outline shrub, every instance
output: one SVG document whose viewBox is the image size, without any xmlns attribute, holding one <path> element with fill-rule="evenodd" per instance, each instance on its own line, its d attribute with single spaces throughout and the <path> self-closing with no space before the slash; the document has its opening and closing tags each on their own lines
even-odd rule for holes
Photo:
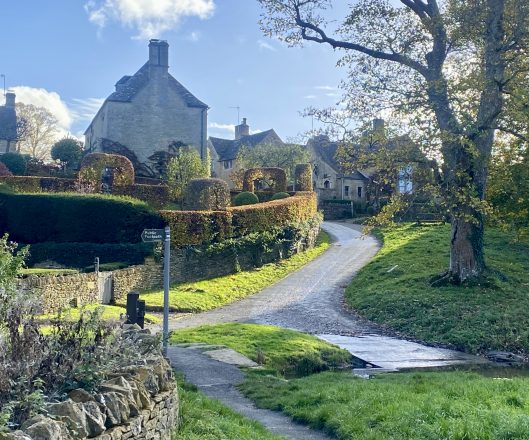
<svg viewBox="0 0 529 440">
<path fill-rule="evenodd" d="M 169 190 L 168 186 L 164 185 L 138 184 L 126 186 L 120 186 L 113 188 L 112 193 L 115 195 L 123 195 L 132 197 L 144 201 L 152 207 L 156 209 L 160 209 L 166 206 L 170 201 Z"/>
<path fill-rule="evenodd" d="M 244 175 L 242 187 L 243 191 L 254 192 L 255 190 L 255 181 L 260 180 L 264 181 L 269 185 L 272 192 L 282 192 L 287 190 L 287 174 L 283 168 L 251 168 L 244 173 Z"/>
<path fill-rule="evenodd" d="M 114 154 L 98 153 L 92 153 L 85 156 L 81 163 L 81 168 L 79 174 L 79 178 L 80 186 L 88 192 L 100 192 L 104 173 L 106 168 L 113 169 L 113 187 L 132 185 L 135 179 L 134 168 L 131 161 L 124 156 Z"/>
<path fill-rule="evenodd" d="M 232 236 L 231 218 L 231 214 L 226 211 L 161 211 L 162 216 L 171 229 L 171 242 L 173 246 L 178 247 L 206 244 L 220 242 Z"/>
<path fill-rule="evenodd" d="M 260 232 L 284 227 L 295 223 L 307 221 L 314 217 L 317 212 L 317 205 L 316 194 L 312 192 L 299 192 L 295 196 L 285 199 L 272 201 L 256 205 L 233 207 L 229 209 L 233 216 L 233 228 L 235 236 L 241 236 L 256 232 Z"/>
<path fill-rule="evenodd" d="M 285 192 L 278 192 L 280 193 L 276 193 L 272 196 L 271 200 L 278 200 L 290 197 L 290 194 L 289 194 Z"/>
<path fill-rule="evenodd" d="M 80 268 L 93 267 L 95 258 L 99 256 L 101 264 L 110 263 L 118 261 L 131 265 L 136 265 L 144 263 L 145 258 L 153 255 L 153 245 L 146 243 L 125 243 L 111 244 L 107 243 L 103 244 L 95 243 L 66 243 L 44 242 L 30 245 L 27 260 L 27 264 L 30 266 L 49 260 L 70 268 Z"/>
<path fill-rule="evenodd" d="M 305 163 L 307 164 L 297 164 L 295 168 L 295 191 L 313 191 L 312 169 L 311 164 Z"/>
<path fill-rule="evenodd" d="M 230 204 L 230 193 L 228 185 L 224 180 L 209 178 L 207 179 L 192 179 L 188 184 L 185 191 L 184 204 L 184 208 L 189 210 L 206 211 L 225 210 Z"/>
<path fill-rule="evenodd" d="M 65 179 L 53 177 L 18 176 L 13 176 L 11 177 L 0 178 L 0 181 L 6 184 L 15 190 L 21 192 L 30 192 L 34 193 L 45 192 L 64 192 L 77 191 L 78 187 L 78 181 L 75 179 Z"/>
<path fill-rule="evenodd" d="M 259 203 L 259 199 L 255 193 L 246 191 L 238 194 L 234 199 L 234 205 L 237 206 L 250 205 Z"/>
<path fill-rule="evenodd" d="M 175 155 L 170 161 L 167 167 L 167 183 L 170 189 L 170 195 L 175 200 L 181 200 L 184 196 L 185 190 L 188 184 L 192 179 L 201 178 L 205 178 L 210 176 L 210 164 L 207 160 L 203 162 L 198 152 L 193 148 L 186 146 L 181 146 L 176 150 Z"/>
<path fill-rule="evenodd" d="M 83 144 L 79 141 L 72 138 L 67 137 L 58 141 L 52 146 L 51 151 L 51 155 L 52 159 L 57 160 L 65 164 L 66 168 L 72 169 L 78 167 L 80 161 L 83 153 Z"/>
<path fill-rule="evenodd" d="M 10 170 L 12 174 L 17 175 L 25 175 L 27 167 L 27 162 L 24 157 L 20 154 L 12 152 L 8 152 L 0 155 L 0 162 L 4 163 L 9 170 Z"/>
<path fill-rule="evenodd" d="M 0 177 L 8 177 L 13 175 L 12 173 L 3 162 L 0 162 Z"/>
<path fill-rule="evenodd" d="M 14 240 L 28 244 L 51 241 L 55 242 L 128 243 L 140 242 L 141 231 L 145 228 L 159 228 L 164 226 L 160 216 L 143 202 L 112 196 L 68 194 L 9 194 L 1 193 L 0 198 L 0 232 L 9 232 Z"/>
</svg>

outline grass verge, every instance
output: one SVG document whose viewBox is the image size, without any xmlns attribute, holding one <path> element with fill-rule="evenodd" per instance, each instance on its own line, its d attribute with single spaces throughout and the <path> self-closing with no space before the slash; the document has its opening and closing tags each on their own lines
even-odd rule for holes
<svg viewBox="0 0 529 440">
<path fill-rule="evenodd" d="M 270 433 L 260 424 L 244 417 L 233 411 L 216 400 L 209 399 L 192 385 L 185 382 L 179 377 L 180 418 L 181 422 L 178 433 L 173 435 L 172 440 L 230 440 L 234 439 L 243 440 L 280 440 L 280 438 Z"/>
<path fill-rule="evenodd" d="M 490 228 L 486 230 L 485 247 L 489 267 L 495 271 L 483 283 L 459 287 L 453 286 L 431 287 L 430 279 L 446 270 L 449 260 L 450 226 L 416 227 L 412 225 L 404 225 L 382 231 L 383 247 L 377 255 L 353 280 L 346 292 L 346 299 L 349 305 L 367 318 L 411 337 L 432 343 L 450 344 L 458 349 L 473 353 L 491 350 L 502 350 L 529 353 L 529 275 L 529 245 L 511 243 L 511 236 L 503 232 Z"/>
<path fill-rule="evenodd" d="M 347 373 L 327 372 L 299 379 L 286 381 L 275 377 L 252 374 L 242 387 L 243 392 L 261 407 L 282 411 L 297 420 L 307 423 L 313 428 L 326 430 L 340 439 L 387 440 L 430 440 L 449 439 L 470 440 L 529 439 L 528 407 L 529 380 L 525 378 L 505 379 L 485 378 L 476 373 L 462 372 L 438 373 L 400 373 L 376 376 L 373 380 L 359 379 Z"/>
<path fill-rule="evenodd" d="M 76 321 L 79 319 L 80 315 L 83 310 L 90 311 L 101 309 L 102 311 L 101 319 L 106 320 L 112 320 L 119 321 L 121 317 L 126 315 L 126 309 L 122 307 L 118 306 L 94 304 L 90 304 L 79 308 L 69 308 L 62 311 L 60 315 L 55 313 L 51 314 L 46 314 L 40 315 L 38 319 L 45 321 L 58 318 L 64 319 L 70 321 Z M 147 313 L 145 317 L 145 322 L 147 323 L 156 324 L 161 323 L 161 319 L 154 315 Z"/>
<path fill-rule="evenodd" d="M 236 351 L 261 364 L 270 370 L 286 376 L 304 376 L 315 372 L 345 367 L 351 364 L 351 355 L 346 351 L 310 335 L 273 326 L 249 324 L 226 323 L 228 324 L 207 325 L 195 328 L 181 330 L 171 333 L 170 343 L 202 342 L 215 345 L 224 345 Z"/>
<path fill-rule="evenodd" d="M 170 308 L 171 312 L 201 312 L 213 309 L 235 301 L 256 293 L 266 287 L 275 283 L 310 262 L 326 250 L 330 244 L 329 235 L 322 231 L 315 247 L 281 261 L 265 265 L 260 268 L 249 271 L 245 271 L 213 279 L 175 285 L 171 288 L 169 296 Z M 146 306 L 152 310 L 161 310 L 163 306 L 163 291 L 157 291 L 142 293 L 140 298 L 146 301 Z"/>
</svg>

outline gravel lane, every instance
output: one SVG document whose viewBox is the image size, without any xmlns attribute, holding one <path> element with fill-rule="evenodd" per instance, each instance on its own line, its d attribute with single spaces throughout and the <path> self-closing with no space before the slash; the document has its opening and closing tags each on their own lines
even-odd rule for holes
<svg viewBox="0 0 529 440">
<path fill-rule="evenodd" d="M 330 334 L 353 335 L 378 333 L 374 327 L 346 311 L 343 306 L 344 289 L 356 273 L 375 255 L 379 248 L 378 242 L 372 237 L 362 235 L 361 227 L 343 222 L 323 222 L 323 229 L 332 235 L 334 242 L 326 252 L 312 262 L 275 284 L 250 297 L 214 310 L 195 315 L 188 315 L 170 321 L 170 329 L 175 329 L 225 322 L 244 322 L 275 325 L 314 334 Z"/>
</svg>

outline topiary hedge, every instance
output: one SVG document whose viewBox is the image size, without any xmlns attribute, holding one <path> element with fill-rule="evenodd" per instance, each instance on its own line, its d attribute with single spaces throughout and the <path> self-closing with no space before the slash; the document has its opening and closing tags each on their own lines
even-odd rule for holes
<svg viewBox="0 0 529 440">
<path fill-rule="evenodd" d="M 243 191 L 251 192 L 255 192 L 255 181 L 262 180 L 272 181 L 272 185 L 270 189 L 271 192 L 285 192 L 287 189 L 287 178 L 285 170 L 279 168 L 272 167 L 268 168 L 254 168 L 246 170 L 243 179 Z"/>
<path fill-rule="evenodd" d="M 10 177 L 4 177 L 0 178 L 0 182 L 5 183 L 16 191 L 37 193 L 44 192 L 64 192 L 77 191 L 78 187 L 78 183 L 76 179 L 67 179 L 52 177 L 20 176 L 14 176 Z"/>
<path fill-rule="evenodd" d="M 297 164 L 295 168 L 295 191 L 313 191 L 312 166 L 308 163 L 304 164 Z"/>
<path fill-rule="evenodd" d="M 99 153 L 92 153 L 85 156 L 82 161 L 79 176 L 80 186 L 88 192 L 100 192 L 104 172 L 106 168 L 110 168 L 114 170 L 113 175 L 113 187 L 133 185 L 135 178 L 134 168 L 132 163 L 127 157 L 115 154 Z"/>
<path fill-rule="evenodd" d="M 9 170 L 10 170 L 12 174 L 17 175 L 25 175 L 27 167 L 27 162 L 24 156 L 20 154 L 13 152 L 8 152 L 0 155 L 0 162 L 4 163 Z"/>
<path fill-rule="evenodd" d="M 167 185 L 133 184 L 135 185 L 113 187 L 112 194 L 117 195 L 122 195 L 129 196 L 144 201 L 150 206 L 156 209 L 160 209 L 166 207 L 171 200 L 169 194 L 169 189 Z"/>
<path fill-rule="evenodd" d="M 184 199 L 184 208 L 188 210 L 201 211 L 208 211 L 225 210 L 230 204 L 230 191 L 228 185 L 224 180 L 213 178 L 203 178 L 190 180 L 185 190 Z"/>
<path fill-rule="evenodd" d="M 10 177 L 13 175 L 12 173 L 3 162 L 0 162 L 0 177 Z"/>
<path fill-rule="evenodd" d="M 235 206 L 239 206 L 250 205 L 259 203 L 259 199 L 255 193 L 246 191 L 240 193 L 235 196 L 234 200 L 234 204 Z"/>
<path fill-rule="evenodd" d="M 279 200 L 284 199 L 290 197 L 290 194 L 286 192 L 280 192 L 275 194 L 274 194 L 271 199 L 272 200 Z"/>
<path fill-rule="evenodd" d="M 141 241 L 140 235 L 144 228 L 161 228 L 164 224 L 159 214 L 142 202 L 112 196 L 65 194 L 12 194 L 0 193 L 0 235 L 7 232 L 12 240 L 28 244 L 51 241 L 56 242 L 126 243 L 133 243 Z"/>
<path fill-rule="evenodd" d="M 116 262 L 121 262 L 131 265 L 143 264 L 145 258 L 153 255 L 153 245 L 148 243 L 129 243 L 109 244 L 87 243 L 67 243 L 45 242 L 30 245 L 29 255 L 26 261 L 27 265 L 30 266 L 49 260 L 53 261 L 70 268 L 85 268 L 93 265 L 96 257 L 100 257 L 100 264 Z"/>
</svg>

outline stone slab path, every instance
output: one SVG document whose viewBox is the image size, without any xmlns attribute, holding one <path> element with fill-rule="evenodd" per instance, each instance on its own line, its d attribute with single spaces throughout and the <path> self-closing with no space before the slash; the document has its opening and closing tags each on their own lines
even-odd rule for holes
<svg viewBox="0 0 529 440">
<path fill-rule="evenodd" d="M 299 440 L 331 440 L 331 438 L 319 431 L 312 430 L 305 426 L 294 422 L 288 417 L 278 412 L 257 408 L 252 401 L 243 396 L 235 387 L 244 381 L 244 375 L 237 365 L 221 362 L 212 358 L 198 347 L 169 346 L 168 355 L 171 364 L 185 375 L 187 381 L 195 385 L 210 398 L 216 399 L 241 414 L 264 425 L 271 432 L 286 439 Z"/>
</svg>

